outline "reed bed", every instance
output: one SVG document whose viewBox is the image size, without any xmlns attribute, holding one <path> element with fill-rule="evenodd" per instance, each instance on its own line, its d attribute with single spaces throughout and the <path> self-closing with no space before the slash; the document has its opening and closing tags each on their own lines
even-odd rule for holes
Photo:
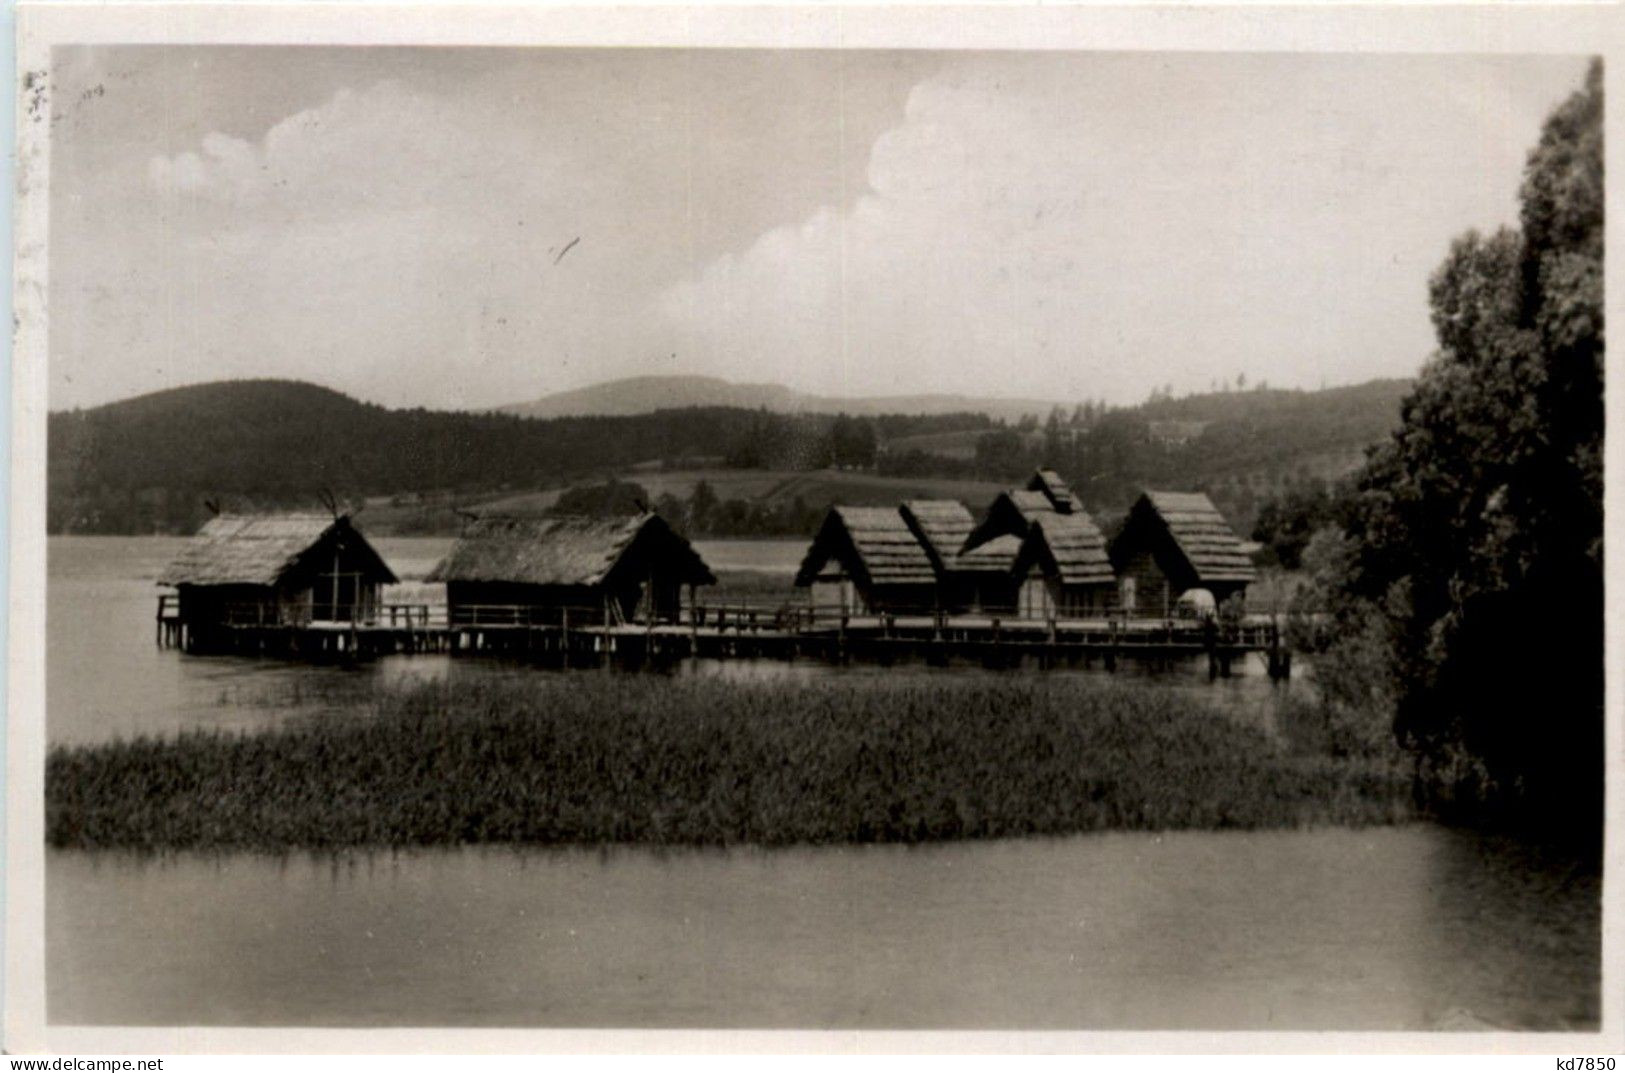
<svg viewBox="0 0 1625 1073">
<path fill-rule="evenodd" d="M 585 673 L 474 685 L 414 684 L 381 691 L 357 717 L 310 720 L 252 733 L 203 732 L 51 749 L 46 770 L 47 839 L 57 847 L 268 849 L 502 843 L 760 844 L 897 842 L 1058 834 L 1108 829 L 1244 828 L 1391 823 L 1411 816 L 1410 783 L 1396 765 L 1372 758 L 1304 754 L 1259 731 L 1144 685 L 1034 679 L 767 682 L 667 679 Z"/>
</svg>

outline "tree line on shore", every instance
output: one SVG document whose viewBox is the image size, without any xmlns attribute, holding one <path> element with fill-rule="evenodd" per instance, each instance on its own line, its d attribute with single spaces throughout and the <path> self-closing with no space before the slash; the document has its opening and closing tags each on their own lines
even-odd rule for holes
<svg viewBox="0 0 1625 1073">
<path fill-rule="evenodd" d="M 1317 653 L 1317 681 L 1348 719 L 1382 720 L 1415 758 L 1434 805 L 1445 816 L 1506 820 L 1541 834 L 1600 846 L 1604 780 L 1603 476 L 1604 388 L 1602 88 L 1600 63 L 1593 63 L 1584 86 L 1549 117 L 1527 163 L 1520 190 L 1520 227 L 1460 236 L 1431 279 L 1429 296 L 1439 347 L 1404 403 L 1399 425 L 1348 479 L 1274 502 L 1261 513 L 1254 533 L 1284 565 L 1302 564 L 1312 577 L 1299 599 L 1331 615 L 1300 634 Z"/>
</svg>

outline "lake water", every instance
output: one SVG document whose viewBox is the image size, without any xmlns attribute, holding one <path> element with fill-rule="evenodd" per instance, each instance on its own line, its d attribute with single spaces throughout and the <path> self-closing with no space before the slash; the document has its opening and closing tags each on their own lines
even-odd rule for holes
<svg viewBox="0 0 1625 1073">
<path fill-rule="evenodd" d="M 920 846 L 708 851 L 476 849 L 323 857 L 240 854 L 163 856 L 51 851 L 46 858 L 48 1013 L 54 1023 L 918 1028 L 1584 1029 L 1599 1018 L 1600 884 L 1596 877 L 1511 844 L 1428 825 L 1358 831 L 1115 833 L 1065 838 Z M 416 676 L 553 674 L 479 659 L 401 656 L 352 669 L 230 658 L 191 658 L 153 645 L 154 578 L 179 544 L 162 538 L 52 538 L 48 595 L 48 735 L 54 743 L 78 743 L 197 727 L 246 728 L 347 707 L 379 683 Z M 1260 671 L 1212 684 L 1193 668 L 1137 676 L 1267 728 L 1281 694 Z M 1010 674 L 922 668 L 833 668 L 806 661 L 794 664 L 688 664 L 681 674 Z M 421 577 L 447 544 L 441 540 L 381 540 L 382 550 L 405 578 Z M 706 547 L 707 557 L 723 568 L 779 570 L 771 549 Z M 1085 689 L 1105 672 L 1082 671 L 1068 673 Z"/>
<path fill-rule="evenodd" d="M 114 854 L 51 853 L 48 864 L 49 1019 L 58 1023 L 892 1028 L 1331 1029 L 1582 1028 L 1597 1020 L 1598 894 L 1595 880 L 1528 863 L 1517 850 L 1432 826 L 1354 831 L 1134 833 L 930 846 L 664 852 L 455 850 L 323 859 L 242 855 L 141 859 Z"/>
</svg>

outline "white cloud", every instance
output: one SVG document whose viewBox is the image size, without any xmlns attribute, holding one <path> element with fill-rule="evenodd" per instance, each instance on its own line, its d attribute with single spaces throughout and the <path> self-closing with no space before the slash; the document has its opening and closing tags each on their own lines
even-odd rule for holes
<svg viewBox="0 0 1625 1073">
<path fill-rule="evenodd" d="M 234 207 L 280 204 L 314 212 L 349 211 L 359 205 L 394 208 L 414 206 L 451 192 L 457 200 L 476 200 L 507 192 L 520 172 L 532 184 L 549 161 L 520 129 L 503 124 L 500 111 L 472 116 L 444 97 L 412 90 L 397 81 L 383 80 L 361 90 L 341 89 L 321 105 L 295 113 L 275 124 L 256 144 L 215 131 L 206 135 L 197 149 L 151 158 L 148 179 L 157 194 L 200 197 Z M 477 167 L 486 183 L 482 187 L 459 186 L 456 179 Z"/>
<path fill-rule="evenodd" d="M 1242 373 L 1310 387 L 1348 367 L 1360 375 L 1409 374 L 1430 349 L 1424 281 L 1455 231 L 1509 219 L 1523 151 L 1535 136 L 1532 125 L 1507 123 L 1505 110 L 1419 107 L 1433 89 L 1446 101 L 1461 71 L 1408 71 L 1402 94 L 1383 65 L 1321 61 L 1271 69 L 1272 79 L 1248 79 L 1244 60 L 1195 59 L 1177 80 L 1158 64 L 1104 58 L 1089 66 L 989 57 L 968 60 L 915 87 L 903 123 L 875 142 L 868 173 L 871 190 L 846 211 L 821 210 L 799 226 L 771 231 L 744 253 L 717 259 L 666 292 L 660 308 L 719 372 L 757 366 L 762 375 L 818 390 L 865 392 L 944 390 L 1133 398 L 1169 380 L 1193 389 Z"/>
<path fill-rule="evenodd" d="M 130 79 L 65 122 L 53 152 L 52 405 L 86 404 L 214 376 L 298 376 L 391 405 L 491 405 L 609 378 L 658 372 L 705 372 L 832 393 L 955 391 L 1130 400 L 1167 381 L 1200 389 L 1217 377 L 1308 384 L 1412 373 L 1430 348 L 1425 280 L 1458 230 L 1511 218 L 1521 160 L 1546 109 L 1578 82 L 1583 63 L 1548 58 L 943 55 L 900 76 L 879 58 L 848 86 L 827 59 L 796 56 L 786 83 L 780 59 L 540 52 L 492 61 L 467 56 L 368 66 L 377 78 L 330 70 L 319 93 L 286 95 L 292 59 L 256 52 L 257 81 L 217 72 L 221 108 L 188 89 L 189 67 Z M 199 107 L 172 122 L 167 103 L 177 96 Z"/>
<path fill-rule="evenodd" d="M 391 405 L 479 406 L 512 401 L 578 382 L 602 352 L 642 355 L 651 351 L 640 319 L 629 315 L 652 289 L 636 267 L 638 219 L 627 211 L 615 175 L 545 143 L 545 131 L 516 122 L 501 106 L 480 108 L 385 81 L 358 91 L 341 90 L 323 104 L 280 120 L 256 142 L 210 132 L 193 148 L 151 158 L 145 171 L 150 204 L 83 237 L 104 244 L 89 284 L 61 291 L 60 308 L 75 312 L 56 341 L 61 376 L 103 349 L 107 325 L 119 325 L 123 378 L 162 382 L 189 368 L 189 379 L 270 374 L 312 379 Z M 577 235 L 583 240 L 557 265 L 558 251 Z"/>
</svg>

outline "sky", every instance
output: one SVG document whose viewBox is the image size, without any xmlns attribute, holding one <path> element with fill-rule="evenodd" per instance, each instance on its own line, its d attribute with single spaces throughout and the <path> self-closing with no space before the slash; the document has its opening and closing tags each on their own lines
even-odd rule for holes
<svg viewBox="0 0 1625 1073">
<path fill-rule="evenodd" d="M 1515 224 L 1520 171 L 1547 112 L 1582 84 L 1584 58 L 1394 55 L 756 51 L 733 50 L 99 46 L 58 48 L 53 55 L 49 267 L 50 407 L 88 406 L 197 381 L 250 377 L 303 378 L 385 406 L 488 408 L 626 376 L 688 372 L 839 396 L 939 392 L 1133 403 L 1166 384 L 1181 394 L 1233 381 L 1308 388 L 1414 374 L 1433 350 L 1426 282 L 1457 234 Z"/>
</svg>

